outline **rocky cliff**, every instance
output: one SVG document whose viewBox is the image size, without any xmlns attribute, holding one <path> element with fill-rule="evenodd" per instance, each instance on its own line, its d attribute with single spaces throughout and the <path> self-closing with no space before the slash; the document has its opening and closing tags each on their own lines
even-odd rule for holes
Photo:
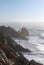
<svg viewBox="0 0 44 65">
<path fill-rule="evenodd" d="M 6 38 L 3 34 L 3 32 L 1 33 L 0 34 L 0 65 L 42 65 L 44 64 L 37 63 L 37 62 L 33 60 L 29 61 L 23 56 L 19 50 L 21 49 L 17 50 L 19 47 L 19 46 L 14 47 L 13 43 L 12 45 L 13 41 L 17 46 L 16 42 L 14 42 L 11 38 L 11 37 L 6 36 Z M 0 31 L 1 32 L 1 29 Z M 21 46 L 21 48 L 22 48 L 22 47 Z M 24 49 L 24 48 L 23 47 L 23 49 Z M 25 49 L 25 51 L 26 51 L 26 50 Z"/>
</svg>

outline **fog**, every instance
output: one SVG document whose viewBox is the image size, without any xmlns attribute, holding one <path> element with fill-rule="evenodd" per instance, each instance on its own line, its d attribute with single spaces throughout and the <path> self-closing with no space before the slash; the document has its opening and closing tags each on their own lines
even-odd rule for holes
<svg viewBox="0 0 44 65">
<path fill-rule="evenodd" d="M 35 28 L 42 29 L 44 30 L 44 22 L 0 22 L 0 26 L 4 25 L 5 26 L 10 26 L 14 28 L 20 28 L 24 27 L 29 28 L 27 27 L 31 28 Z"/>
</svg>

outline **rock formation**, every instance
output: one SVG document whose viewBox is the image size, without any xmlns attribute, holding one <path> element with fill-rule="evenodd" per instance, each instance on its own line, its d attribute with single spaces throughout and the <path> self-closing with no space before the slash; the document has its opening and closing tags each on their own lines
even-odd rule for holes
<svg viewBox="0 0 44 65">
<path fill-rule="evenodd" d="M 15 38 L 19 38 L 27 40 L 27 38 L 22 36 L 23 35 L 21 35 L 14 29 L 10 27 L 0 26 L 0 32 L 1 30 L 6 37 L 7 35 Z"/>
<path fill-rule="evenodd" d="M 24 27 L 20 30 L 22 31 L 17 31 L 24 37 L 29 36 L 29 31 Z"/>
<path fill-rule="evenodd" d="M 20 51 L 18 51 L 23 47 L 18 46 L 14 47 L 13 43 L 12 45 L 13 41 L 17 46 L 16 42 L 14 42 L 11 38 L 7 36 L 8 37 L 4 37 L 3 33 L 1 33 L 0 34 L 0 65 L 44 65 L 39 63 L 37 62 L 36 62 L 33 60 L 29 61 L 22 55 Z M 20 49 L 18 50 L 14 50 L 16 49 L 18 48 Z M 1 29 L 0 31 L 1 32 Z M 1 37 L 1 35 L 2 35 L 2 36 Z M 19 47 L 20 47 L 21 48 L 19 48 Z"/>
</svg>

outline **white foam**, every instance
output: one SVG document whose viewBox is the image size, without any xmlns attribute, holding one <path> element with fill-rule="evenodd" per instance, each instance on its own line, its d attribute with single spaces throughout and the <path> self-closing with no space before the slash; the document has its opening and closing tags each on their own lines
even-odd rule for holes
<svg viewBox="0 0 44 65">
<path fill-rule="evenodd" d="M 38 44 L 37 47 L 39 50 L 44 51 L 44 45 L 40 44 Z"/>
</svg>

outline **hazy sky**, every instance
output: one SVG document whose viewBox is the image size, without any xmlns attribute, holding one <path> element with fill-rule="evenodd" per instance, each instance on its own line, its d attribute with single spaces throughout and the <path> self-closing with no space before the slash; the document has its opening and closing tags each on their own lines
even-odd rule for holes
<svg viewBox="0 0 44 65">
<path fill-rule="evenodd" d="M 12 22 L 12 21 L 16 22 L 14 21 L 21 22 L 19 21 L 24 22 L 32 22 L 35 21 L 35 22 L 39 21 L 37 22 L 44 21 L 44 0 L 0 0 L 0 22 L 5 22 L 3 21 L 8 22 Z"/>
</svg>

